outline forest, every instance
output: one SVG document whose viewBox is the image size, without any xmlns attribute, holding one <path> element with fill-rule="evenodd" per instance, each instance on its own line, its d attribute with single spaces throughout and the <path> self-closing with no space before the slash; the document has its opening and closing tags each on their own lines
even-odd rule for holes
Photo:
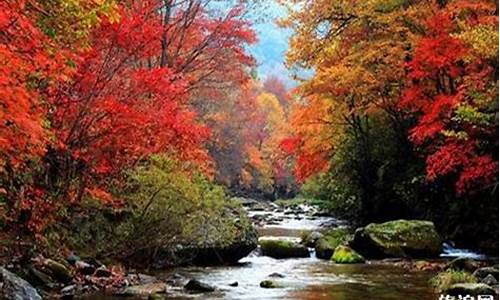
<svg viewBox="0 0 500 300">
<path fill-rule="evenodd" d="M 0 299 L 87 299 L 110 300 L 115 293 L 138 299 L 188 299 L 192 293 L 208 293 L 207 299 L 241 299 L 252 294 L 261 299 L 373 299 L 438 299 L 438 294 L 498 294 L 499 54 L 498 2 L 489 0 L 0 0 Z M 289 74 L 260 72 L 262 63 L 252 50 L 263 43 L 259 23 L 274 24 L 288 44 L 282 63 Z M 362 283 L 328 283 L 312 275 L 310 268 L 322 268 L 330 279 L 340 272 L 367 274 Z M 377 271 L 385 275 L 382 282 L 410 286 L 370 290 L 363 284 L 374 281 Z M 246 279 L 241 265 L 260 271 Z M 391 279 L 409 270 L 409 283 Z M 457 289 L 456 284 L 474 284 L 474 290 Z M 293 277 L 307 267 L 307 279 Z M 354 263 L 352 269 L 335 269 L 344 263 Z M 294 269 L 284 269 L 285 259 L 293 262 Z M 303 262 L 312 255 L 320 262 Z M 196 266 L 211 266 L 200 272 Z"/>
</svg>

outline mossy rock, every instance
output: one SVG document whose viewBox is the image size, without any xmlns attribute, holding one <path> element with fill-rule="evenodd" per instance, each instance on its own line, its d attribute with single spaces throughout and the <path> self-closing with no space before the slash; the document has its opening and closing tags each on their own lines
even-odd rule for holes
<svg viewBox="0 0 500 300">
<path fill-rule="evenodd" d="M 341 245 L 336 248 L 333 255 L 332 254 L 331 260 L 339 264 L 353 264 L 364 263 L 365 259 L 350 247 Z"/>
<path fill-rule="evenodd" d="M 309 257 L 310 255 L 308 249 L 304 246 L 295 242 L 289 240 L 269 239 L 265 239 L 259 241 L 263 255 L 268 256 L 279 259 L 283 258 L 302 257 Z"/>
<path fill-rule="evenodd" d="M 281 288 L 282 286 L 276 282 L 272 280 L 264 280 L 260 282 L 260 287 L 265 288 Z"/>
<path fill-rule="evenodd" d="M 162 268 L 169 267 L 168 263 L 175 262 L 188 262 L 193 265 L 204 266 L 234 264 L 257 248 L 258 244 L 258 232 L 252 224 L 250 220 L 242 210 L 238 209 L 233 211 L 228 211 L 222 216 L 225 220 L 224 225 L 214 230 L 217 234 L 213 234 L 210 238 L 200 239 L 195 243 L 191 242 L 186 245 L 182 245 L 173 249 L 166 249 L 159 255 L 155 249 L 155 252 L 158 258 L 155 262 L 155 266 Z M 150 253 L 142 253 L 134 260 L 138 262 Z M 200 226 L 194 231 L 198 233 L 204 229 Z"/>
<path fill-rule="evenodd" d="M 355 250 L 366 258 L 406 257 L 410 258 L 422 258 L 437 257 L 441 253 L 442 247 L 442 242 L 440 237 L 437 232 L 433 223 L 429 221 L 413 220 L 397 220 L 379 224 L 369 224 L 368 226 L 356 229 L 353 240 L 348 244 Z"/>
<path fill-rule="evenodd" d="M 348 240 L 352 238 L 352 236 L 349 230 L 345 228 L 340 228 L 338 229 L 330 230 L 323 233 L 323 236 L 317 240 L 315 247 L 316 257 L 322 259 L 330 259 L 332 256 L 336 248 L 340 245 L 347 243 Z"/>
</svg>

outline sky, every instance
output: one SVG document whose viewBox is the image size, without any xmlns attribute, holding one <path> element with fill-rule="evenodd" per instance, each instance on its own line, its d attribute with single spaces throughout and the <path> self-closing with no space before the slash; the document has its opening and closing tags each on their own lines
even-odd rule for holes
<svg viewBox="0 0 500 300">
<path fill-rule="evenodd" d="M 278 27 L 275 22 L 278 18 L 286 15 L 286 9 L 280 6 L 273 1 L 269 1 L 271 2 L 265 7 L 266 13 L 265 21 L 260 21 L 253 26 L 258 36 L 258 42 L 249 48 L 250 53 L 257 59 L 257 71 L 260 79 L 264 80 L 271 75 L 275 75 L 283 79 L 289 89 L 297 84 L 291 77 L 291 72 L 287 70 L 284 64 L 286 52 L 288 45 L 288 40 L 291 34 L 290 30 Z"/>
</svg>

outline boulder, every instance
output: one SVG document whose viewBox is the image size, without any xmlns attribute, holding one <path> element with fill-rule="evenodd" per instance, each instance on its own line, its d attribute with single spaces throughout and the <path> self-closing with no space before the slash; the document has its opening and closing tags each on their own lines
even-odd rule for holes
<svg viewBox="0 0 500 300">
<path fill-rule="evenodd" d="M 260 282 L 260 287 L 263 288 L 281 288 L 282 286 L 274 281 L 272 280 L 264 280 Z"/>
<path fill-rule="evenodd" d="M 60 282 L 66 284 L 71 282 L 73 278 L 73 275 L 72 275 L 70 270 L 63 264 L 51 259 L 45 259 L 43 263 L 44 267 L 51 273 L 51 277 Z"/>
<path fill-rule="evenodd" d="M 418 258 L 437 257 L 441 253 L 442 247 L 441 239 L 438 234 L 433 223 L 429 221 L 413 220 L 397 220 L 379 224 L 369 224 L 368 226 L 356 229 L 353 239 L 348 243 L 352 248 L 362 255 L 367 258 L 405 257 L 412 258 Z"/>
<path fill-rule="evenodd" d="M 284 275 L 280 273 L 275 272 L 270 274 L 269 273 L 268 277 L 275 278 L 285 278 L 285 275 Z"/>
<path fill-rule="evenodd" d="M 289 240 L 269 239 L 259 240 L 259 242 L 261 249 L 263 255 L 268 256 L 279 259 L 285 258 L 300 257 L 309 257 L 310 255 L 308 250 L 305 246 L 295 242 Z"/>
<path fill-rule="evenodd" d="M 498 282 L 499 276 L 499 271 L 497 268 L 493 267 L 485 267 L 483 268 L 479 268 L 474 271 L 473 274 L 478 280 L 482 280 L 488 276 L 489 275 L 490 275 L 496 279 Z"/>
<path fill-rule="evenodd" d="M 481 263 L 480 262 L 470 258 L 464 257 L 459 257 L 452 260 L 452 261 L 447 264 L 446 269 L 453 270 L 462 271 L 466 271 L 470 273 L 472 273 L 477 269 L 481 267 Z"/>
<path fill-rule="evenodd" d="M 150 283 L 146 284 L 136 285 L 129 286 L 118 292 L 117 295 L 126 296 L 143 296 L 161 293 L 165 293 L 168 286 L 164 283 L 158 282 L 156 283 Z"/>
<path fill-rule="evenodd" d="M 323 234 L 319 232 L 315 231 L 308 233 L 302 240 L 301 243 L 308 247 L 315 247 L 318 240 L 323 237 Z"/>
<path fill-rule="evenodd" d="M 338 246 L 343 244 L 347 242 L 351 237 L 349 230 L 345 228 L 339 228 L 337 229 L 330 230 L 324 233 L 322 237 L 317 240 L 315 247 L 316 257 L 322 259 L 329 259 L 333 256 L 334 251 Z"/>
<path fill-rule="evenodd" d="M 481 283 L 458 283 L 450 286 L 444 293 L 445 294 L 452 296 L 468 295 L 472 296 L 485 295 L 495 295 L 496 293 L 495 289 L 485 284 Z"/>
<path fill-rule="evenodd" d="M 365 259 L 355 251 L 349 247 L 347 246 L 343 246 L 341 245 L 336 248 L 331 258 L 331 260 L 335 262 L 335 263 L 344 264 L 349 264 L 364 263 Z"/>
<path fill-rule="evenodd" d="M 233 218 L 233 225 L 227 225 L 227 227 L 221 227 L 220 230 L 225 230 L 212 239 L 202 239 L 198 245 L 191 243 L 187 246 L 182 245 L 174 251 L 174 258 L 166 256 L 163 260 L 167 262 L 174 260 L 188 261 L 192 265 L 198 265 L 202 266 L 213 265 L 220 265 L 235 264 L 241 259 L 245 257 L 258 247 L 258 235 L 257 231 L 248 218 L 244 214 L 227 213 L 227 218 Z M 227 236 L 227 232 L 231 232 L 230 236 Z M 225 237 L 224 239 L 219 237 Z"/>
<path fill-rule="evenodd" d="M 192 279 L 183 287 L 187 290 L 193 292 L 211 292 L 215 291 L 215 287 L 199 281 L 195 279 Z"/>
<path fill-rule="evenodd" d="M 36 289 L 32 286 L 25 280 L 10 272 L 4 268 L 0 266 L 0 299 L 19 300 L 41 300 L 42 298 L 38 293 Z"/>
</svg>

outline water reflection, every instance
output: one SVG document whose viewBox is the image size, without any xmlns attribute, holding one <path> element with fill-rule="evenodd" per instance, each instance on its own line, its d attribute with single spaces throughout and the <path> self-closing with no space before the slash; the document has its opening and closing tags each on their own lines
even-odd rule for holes
<svg viewBox="0 0 500 300">
<path fill-rule="evenodd" d="M 429 274 L 423 273 L 410 273 L 401 268 L 385 264 L 374 263 L 362 265 L 340 265 L 327 261 L 309 258 L 277 260 L 268 257 L 252 256 L 243 260 L 244 264 L 237 267 L 199 268 L 183 269 L 185 275 L 192 276 L 220 287 L 224 294 L 212 295 L 204 295 L 203 299 L 336 299 L 340 300 L 381 299 L 430 300 L 436 298 L 428 284 Z M 277 289 L 263 289 L 258 286 L 261 280 L 268 279 L 268 275 L 276 272 L 285 275 L 285 278 L 273 279 L 281 284 L 285 288 Z M 238 281 L 239 287 L 229 287 L 229 283 Z"/>
<path fill-rule="evenodd" d="M 259 255 L 257 250 L 242 260 L 238 266 L 214 267 L 197 267 L 179 268 L 158 274 L 159 278 L 168 279 L 172 273 L 178 273 L 188 278 L 195 278 L 201 281 L 217 287 L 218 291 L 213 293 L 193 295 L 186 295 L 181 288 L 170 288 L 167 299 L 250 299 L 269 300 L 273 299 L 342 300 L 426 300 L 437 299 L 429 285 L 430 274 L 422 272 L 415 273 L 407 271 L 400 267 L 388 264 L 373 263 L 358 265 L 338 265 L 329 261 L 316 259 L 313 251 L 311 258 L 283 259 L 275 259 Z M 261 236 L 272 237 L 285 237 L 297 239 L 304 230 L 316 230 L 326 225 L 343 226 L 342 222 L 333 218 L 323 217 L 312 217 L 303 213 L 291 216 L 280 211 L 253 211 L 249 215 L 264 214 L 270 214 L 280 220 L 277 224 L 264 226 L 258 229 Z M 261 281 L 269 278 L 272 273 L 282 274 L 285 278 L 272 278 L 284 288 L 272 289 L 264 289 L 259 286 Z M 121 298 L 98 296 L 94 296 L 89 299 L 102 300 L 113 300 Z M 239 286 L 233 287 L 229 285 L 237 280 Z M 309 209 L 302 207 L 303 211 L 309 211 Z M 141 298 L 127 298 L 133 300 Z"/>
</svg>

